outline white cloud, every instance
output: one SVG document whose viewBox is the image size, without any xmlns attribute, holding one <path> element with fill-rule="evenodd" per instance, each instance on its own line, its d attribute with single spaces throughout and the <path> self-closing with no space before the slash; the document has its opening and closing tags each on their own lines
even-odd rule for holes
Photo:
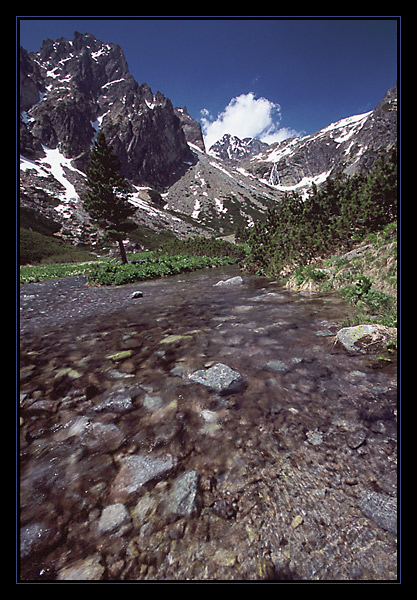
<svg viewBox="0 0 417 600">
<path fill-rule="evenodd" d="M 262 97 L 257 99 L 252 91 L 233 98 L 215 120 L 207 109 L 201 109 L 201 122 L 206 148 L 208 149 L 226 133 L 237 136 L 241 139 L 248 137 L 256 138 L 269 144 L 274 142 L 281 141 L 290 137 L 294 137 L 301 134 L 290 128 L 280 128 L 281 114 L 281 109 L 280 105 Z"/>
</svg>

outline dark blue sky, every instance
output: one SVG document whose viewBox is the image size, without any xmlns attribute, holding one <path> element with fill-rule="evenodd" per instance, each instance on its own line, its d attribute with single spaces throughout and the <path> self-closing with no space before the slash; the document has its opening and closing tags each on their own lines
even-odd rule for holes
<svg viewBox="0 0 417 600">
<path fill-rule="evenodd" d="M 124 51 L 131 72 L 139 83 L 147 82 L 155 93 L 157 89 L 170 98 L 175 106 L 186 106 L 192 117 L 199 120 L 203 109 L 208 119 L 206 125 L 218 120 L 229 104 L 228 116 L 245 105 L 245 110 L 240 114 L 246 121 L 252 108 L 259 108 L 256 118 L 262 119 L 262 109 L 267 112 L 270 106 L 270 132 L 287 129 L 308 134 L 344 117 L 369 111 L 381 100 L 385 92 L 397 82 L 397 35 L 398 21 L 394 18 L 339 18 L 329 19 L 303 18 L 200 19 L 171 18 L 163 19 L 128 18 L 92 19 L 17 17 L 21 45 L 29 51 L 38 51 L 44 39 L 64 37 L 72 40 L 74 31 L 93 33 L 100 41 L 118 43 Z M 240 100 L 229 105 L 234 98 Z M 268 102 L 258 102 L 262 98 Z"/>
</svg>

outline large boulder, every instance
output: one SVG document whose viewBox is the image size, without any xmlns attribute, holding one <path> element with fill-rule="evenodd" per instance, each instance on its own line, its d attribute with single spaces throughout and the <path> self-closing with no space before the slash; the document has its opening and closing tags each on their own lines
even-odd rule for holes
<svg viewBox="0 0 417 600">
<path fill-rule="evenodd" d="M 388 344 L 396 341 L 397 332 L 396 328 L 388 327 L 378 324 L 362 324 L 354 327 L 347 327 L 342 329 L 337 332 L 337 340 L 350 354 L 365 354 L 379 352 L 386 350 Z"/>
</svg>

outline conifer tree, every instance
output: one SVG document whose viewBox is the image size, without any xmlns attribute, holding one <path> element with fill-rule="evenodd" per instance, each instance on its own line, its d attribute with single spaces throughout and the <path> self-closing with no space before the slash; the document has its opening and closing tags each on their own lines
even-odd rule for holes
<svg viewBox="0 0 417 600">
<path fill-rule="evenodd" d="M 123 240 L 126 234 L 136 228 L 136 224 L 128 219 L 135 213 L 135 208 L 128 203 L 129 194 L 127 182 L 120 172 L 121 165 L 119 160 L 113 153 L 106 140 L 104 133 L 100 131 L 92 149 L 86 171 L 87 177 L 87 191 L 83 198 L 84 207 L 95 222 L 104 229 L 108 238 L 113 240 L 118 241 L 121 258 L 123 264 L 127 263 Z"/>
</svg>

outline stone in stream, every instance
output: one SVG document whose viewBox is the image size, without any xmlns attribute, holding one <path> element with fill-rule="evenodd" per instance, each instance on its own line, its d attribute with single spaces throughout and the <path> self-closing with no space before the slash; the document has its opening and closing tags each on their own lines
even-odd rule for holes
<svg viewBox="0 0 417 600">
<path fill-rule="evenodd" d="M 126 530 L 130 523 L 131 519 L 128 511 L 123 503 L 118 503 L 109 505 L 104 508 L 98 523 L 98 530 L 101 535 L 115 532 L 119 535 L 122 535 Z"/>
<path fill-rule="evenodd" d="M 350 354 L 363 354 L 373 352 L 379 352 L 387 348 L 387 343 L 396 341 L 396 329 L 378 324 L 362 324 L 357 326 L 343 328 L 337 332 L 337 340 Z"/>
<path fill-rule="evenodd" d="M 189 375 L 189 379 L 193 381 L 201 384 L 223 395 L 239 392 L 244 388 L 244 381 L 242 377 L 238 372 L 233 370 L 228 366 L 221 363 L 218 363 L 208 369 L 199 370 Z"/>
<path fill-rule="evenodd" d="M 105 411 L 121 413 L 134 409 L 132 401 L 131 395 L 128 391 L 121 389 L 117 389 L 115 390 L 110 390 L 106 392 L 101 396 L 100 401 L 93 409 L 96 412 L 107 412 Z"/>
<path fill-rule="evenodd" d="M 378 524 L 379 526 L 393 534 L 397 534 L 397 503 L 396 499 L 385 494 L 371 491 L 362 492 L 360 504 L 362 512 L 368 517 Z"/>
<path fill-rule="evenodd" d="M 199 476 L 198 472 L 194 470 L 190 470 L 179 476 L 174 482 L 166 500 L 165 509 L 165 514 L 173 521 L 183 517 L 189 517 L 198 512 L 199 508 L 198 488 Z"/>
<path fill-rule="evenodd" d="M 113 483 L 111 495 L 114 502 L 124 502 L 134 493 L 141 489 L 146 483 L 155 479 L 161 479 L 167 475 L 175 466 L 175 462 L 171 454 L 159 455 L 148 454 L 150 455 L 131 455 L 120 460 L 121 467 Z"/>
<path fill-rule="evenodd" d="M 222 280 L 215 284 L 215 287 L 232 286 L 236 285 L 240 285 L 244 282 L 241 276 L 237 276 L 226 280 Z"/>
</svg>

